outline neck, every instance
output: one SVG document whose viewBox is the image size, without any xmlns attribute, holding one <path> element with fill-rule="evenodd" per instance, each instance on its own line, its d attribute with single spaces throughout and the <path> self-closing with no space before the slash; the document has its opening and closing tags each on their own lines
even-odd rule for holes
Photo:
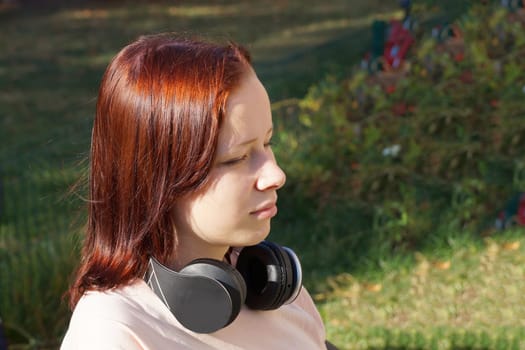
<svg viewBox="0 0 525 350">
<path fill-rule="evenodd" d="M 178 241 L 175 250 L 174 258 L 170 263 L 169 267 L 176 271 L 180 271 L 185 266 L 192 261 L 199 258 L 207 258 L 222 261 L 229 248 L 228 246 L 216 245 L 210 243 L 202 240 L 193 235 L 183 235 L 178 234 Z"/>
</svg>

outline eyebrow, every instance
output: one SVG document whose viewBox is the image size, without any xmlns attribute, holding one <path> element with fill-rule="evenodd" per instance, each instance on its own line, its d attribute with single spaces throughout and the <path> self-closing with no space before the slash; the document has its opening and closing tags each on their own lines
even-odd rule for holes
<svg viewBox="0 0 525 350">
<path fill-rule="evenodd" d="M 252 138 L 254 139 L 247 140 L 233 146 L 234 147 L 239 147 L 250 144 L 258 140 L 256 139 L 258 138 Z M 266 135 L 267 135 L 273 132 L 273 126 L 267 131 Z"/>
</svg>

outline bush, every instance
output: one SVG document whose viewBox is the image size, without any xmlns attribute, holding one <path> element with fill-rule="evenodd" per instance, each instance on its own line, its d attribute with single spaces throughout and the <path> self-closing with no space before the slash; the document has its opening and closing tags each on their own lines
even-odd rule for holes
<svg viewBox="0 0 525 350">
<path fill-rule="evenodd" d="M 349 79 L 328 78 L 311 88 L 307 96 L 298 103 L 296 113 L 289 113 L 290 107 L 279 109 L 276 114 L 282 114 L 278 155 L 290 178 L 292 192 L 316 203 L 318 208 L 337 202 L 353 203 L 371 214 L 370 227 L 377 246 L 392 251 L 414 249 L 426 243 L 430 233 L 467 231 L 477 234 L 490 232 L 497 213 L 513 193 L 525 190 L 525 156 L 522 151 L 525 144 L 525 106 L 522 102 L 525 95 L 525 33 L 522 22 L 510 20 L 508 9 L 476 4 L 458 23 L 453 25 L 455 36 L 440 41 L 429 35 L 421 39 L 406 65 L 400 71 L 380 72 L 373 75 L 358 69 Z"/>
</svg>

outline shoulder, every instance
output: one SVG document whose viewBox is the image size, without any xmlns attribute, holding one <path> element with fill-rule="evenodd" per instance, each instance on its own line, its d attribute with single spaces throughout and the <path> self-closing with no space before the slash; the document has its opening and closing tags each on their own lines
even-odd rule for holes
<svg viewBox="0 0 525 350">
<path fill-rule="evenodd" d="M 303 310 L 304 313 L 310 317 L 313 323 L 324 333 L 324 324 L 316 306 L 311 296 L 305 287 L 303 287 L 297 298 L 292 304 L 294 306 Z"/>
<path fill-rule="evenodd" d="M 89 326 L 97 324 L 91 321 L 117 321 L 121 323 L 129 323 L 134 313 L 133 301 L 122 294 L 120 287 L 119 289 L 104 291 L 88 291 L 83 295 L 76 305 L 71 318 L 70 326 L 80 325 L 84 328 L 88 323 Z"/>
<path fill-rule="evenodd" d="M 123 295 L 120 289 L 109 291 L 90 291 L 83 295 L 77 304 L 73 312 L 67 332 L 63 341 L 61 349 L 91 349 L 95 348 L 100 349 L 144 349 L 135 335 L 132 329 L 134 323 L 134 308 L 130 299 Z"/>
<path fill-rule="evenodd" d="M 145 350 L 146 348 L 142 346 L 140 339 L 137 338 L 129 327 L 117 321 L 104 319 L 99 319 L 93 322 L 75 322 L 73 318 L 72 321 L 59 349 L 64 350 L 74 349 L 79 350 L 97 349 L 108 350 L 126 349 L 133 350 Z"/>
<path fill-rule="evenodd" d="M 234 344 L 243 349 L 259 350 L 268 349 L 295 349 L 314 350 L 325 349 L 325 329 L 321 318 L 308 291 L 303 287 L 298 297 L 291 303 L 274 310 L 264 311 L 254 310 L 244 307 L 235 321 L 227 327 L 222 329 L 211 335 L 229 344 Z"/>
<path fill-rule="evenodd" d="M 71 323 L 98 320 L 116 321 L 127 325 L 132 328 L 138 328 L 145 323 L 150 323 L 155 320 L 162 322 L 172 322 L 171 315 L 165 312 L 164 306 L 140 278 L 127 285 L 124 285 L 114 289 L 103 291 L 89 291 L 84 294 L 76 306 L 73 312 Z"/>
<path fill-rule="evenodd" d="M 137 280 L 136 282 L 107 291 L 91 291 L 83 295 L 73 311 L 69 326 L 63 341 L 61 350 L 78 349 L 107 349 L 152 350 L 169 348 L 173 350 L 208 349 L 206 345 L 185 332 L 178 324 L 170 312 L 142 280 Z"/>
</svg>

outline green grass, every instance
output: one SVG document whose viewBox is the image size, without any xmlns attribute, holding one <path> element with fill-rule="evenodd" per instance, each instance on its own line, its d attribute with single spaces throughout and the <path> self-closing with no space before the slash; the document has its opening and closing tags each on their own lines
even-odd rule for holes
<svg viewBox="0 0 525 350">
<path fill-rule="evenodd" d="M 485 340 L 487 348 L 496 348 L 497 339 L 502 333 L 511 338 L 519 338 L 521 346 L 525 346 L 524 325 L 520 320 L 525 319 L 524 297 L 523 293 L 525 268 L 524 230 L 504 234 L 496 239 L 488 239 L 482 244 L 464 244 L 445 257 L 433 251 L 425 253 L 416 253 L 401 264 L 388 264 L 384 267 L 381 279 L 370 280 L 366 275 L 356 276 L 346 273 L 329 278 L 326 291 L 314 295 L 326 322 L 329 337 L 343 349 L 368 349 L 374 341 L 386 342 L 395 332 L 418 333 L 427 339 L 426 347 L 438 332 L 445 334 L 471 334 L 478 342 L 483 333 L 491 339 Z M 442 349 L 453 349 L 450 336 Z M 379 336 L 378 329 L 392 334 Z M 365 340 L 370 343 L 359 345 L 358 339 Z M 376 334 L 369 334 L 375 328 Z"/>
</svg>

